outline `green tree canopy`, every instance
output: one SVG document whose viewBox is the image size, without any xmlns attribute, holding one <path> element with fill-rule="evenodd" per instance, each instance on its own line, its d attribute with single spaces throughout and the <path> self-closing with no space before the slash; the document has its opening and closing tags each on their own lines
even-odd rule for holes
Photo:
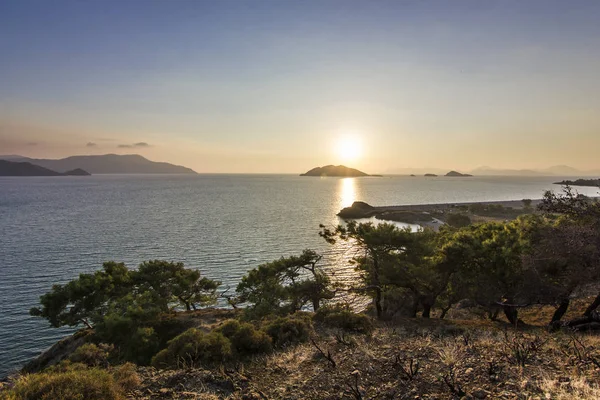
<svg viewBox="0 0 600 400">
<path fill-rule="evenodd" d="M 238 285 L 236 291 L 238 295 L 238 302 L 250 303 L 250 310 L 257 316 L 263 316 L 274 312 L 287 313 L 293 313 L 303 308 L 309 302 L 315 311 L 319 308 L 322 300 L 333 298 L 334 294 L 329 276 L 323 270 L 319 263 L 322 257 L 312 250 L 306 249 L 298 256 L 283 257 L 277 260 L 260 265 L 246 274 Z"/>
</svg>

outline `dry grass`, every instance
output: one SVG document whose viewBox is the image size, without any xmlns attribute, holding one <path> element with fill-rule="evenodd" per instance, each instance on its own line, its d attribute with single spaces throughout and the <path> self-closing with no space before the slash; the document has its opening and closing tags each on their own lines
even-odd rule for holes
<svg viewBox="0 0 600 400">
<path fill-rule="evenodd" d="M 590 382 L 587 377 L 578 377 L 573 379 L 570 378 L 561 380 L 545 378 L 541 381 L 539 388 L 543 393 L 545 398 L 556 400 L 570 400 L 574 399 L 585 400 L 593 400 L 600 399 L 600 388 L 598 384 L 594 382 Z"/>
<path fill-rule="evenodd" d="M 88 368 L 82 365 L 73 364 L 65 368 L 52 369 L 47 372 L 23 375 L 16 380 L 10 389 L 0 393 L 0 398 L 8 400 L 53 400 L 57 399 L 66 400 L 123 400 L 127 391 L 135 388 L 140 382 L 135 369 L 131 367 L 123 367 L 118 369 L 115 377 L 109 370 L 94 368 Z"/>
</svg>

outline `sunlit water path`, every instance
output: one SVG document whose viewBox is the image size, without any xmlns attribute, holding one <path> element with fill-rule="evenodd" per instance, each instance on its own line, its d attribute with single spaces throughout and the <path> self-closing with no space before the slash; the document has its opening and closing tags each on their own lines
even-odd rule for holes
<svg viewBox="0 0 600 400">
<path fill-rule="evenodd" d="M 327 179 L 283 175 L 117 176 L 98 176 L 88 177 L 0 178 L 0 377 L 17 367 L 68 333 L 68 329 L 51 329 L 44 320 L 30 317 L 27 312 L 54 283 L 64 283 L 81 273 L 95 271 L 106 260 L 123 261 L 132 268 L 145 259 L 165 259 L 184 262 L 187 266 L 200 268 L 205 275 L 233 288 L 245 272 L 261 263 L 310 248 L 329 253 L 329 263 L 348 257 L 348 252 L 328 245 L 318 236 L 319 224 L 335 225 L 340 221 L 334 214 L 357 199 L 375 205 L 389 205 L 540 198 L 544 190 L 558 187 L 551 183 L 559 178 L 507 178 L 503 177 L 443 178 L 403 177 Z M 354 273 L 347 266 L 335 265 L 337 276 L 343 279 Z M 581 194 L 597 194 L 594 188 L 580 188 Z"/>
</svg>

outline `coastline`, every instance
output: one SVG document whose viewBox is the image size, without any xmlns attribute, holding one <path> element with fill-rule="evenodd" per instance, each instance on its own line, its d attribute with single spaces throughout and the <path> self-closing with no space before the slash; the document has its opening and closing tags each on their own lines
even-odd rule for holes
<svg viewBox="0 0 600 400">
<path fill-rule="evenodd" d="M 419 225 L 424 228 L 430 228 L 436 230 L 444 224 L 456 225 L 456 216 L 461 216 L 463 223 L 490 221 L 502 221 L 514 219 L 523 214 L 536 212 L 537 207 L 543 199 L 525 199 L 523 200 L 487 201 L 475 202 L 458 202 L 380 206 L 372 206 L 364 202 L 356 201 L 349 207 L 344 208 L 336 215 L 345 220 L 352 220 L 368 218 L 374 218 L 385 221 L 391 221 Z"/>
<path fill-rule="evenodd" d="M 500 205 L 506 208 L 510 207 L 514 209 L 522 209 L 525 207 L 522 200 L 502 200 L 498 201 L 489 201 L 467 202 L 431 203 L 402 205 L 380 206 L 372 206 L 377 212 L 392 211 L 433 211 L 443 209 L 453 209 L 475 205 Z M 530 206 L 534 208 L 543 201 L 541 199 L 532 199 Z"/>
</svg>

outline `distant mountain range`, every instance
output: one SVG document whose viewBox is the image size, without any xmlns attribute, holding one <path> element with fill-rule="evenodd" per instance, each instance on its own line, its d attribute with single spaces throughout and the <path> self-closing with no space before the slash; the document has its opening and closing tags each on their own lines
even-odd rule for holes
<svg viewBox="0 0 600 400">
<path fill-rule="evenodd" d="M 479 167 L 470 171 L 468 173 L 477 176 L 600 176 L 600 169 L 584 171 L 565 165 L 558 165 L 543 169 L 499 169 L 486 166 Z M 443 174 L 445 170 L 437 168 L 403 168 L 399 169 L 391 169 L 385 172 L 388 174 L 397 174 L 408 175 L 412 174 L 421 175 L 424 173 Z"/>
<path fill-rule="evenodd" d="M 87 172 L 78 168 L 61 173 L 27 162 L 18 162 L 14 161 L 0 160 L 0 176 L 77 176 L 82 176 L 91 175 Z"/>
<path fill-rule="evenodd" d="M 77 169 L 82 169 L 92 174 L 195 174 L 196 172 L 188 168 L 163 162 L 153 162 L 139 155 L 124 155 L 109 154 L 105 155 L 95 155 L 73 156 L 61 159 L 35 159 L 16 155 L 0 156 L 0 160 L 4 160 L 18 162 L 25 162 L 61 173 Z"/>
</svg>

